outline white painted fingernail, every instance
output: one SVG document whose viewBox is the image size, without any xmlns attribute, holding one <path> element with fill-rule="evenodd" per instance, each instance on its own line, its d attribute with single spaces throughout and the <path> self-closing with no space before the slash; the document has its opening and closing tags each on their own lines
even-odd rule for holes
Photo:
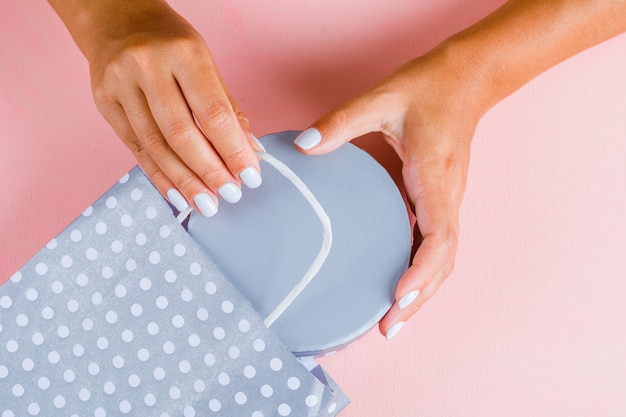
<svg viewBox="0 0 626 417">
<path fill-rule="evenodd" d="M 194 201 L 196 205 L 200 210 L 202 214 L 206 217 L 211 217 L 215 215 L 218 211 L 217 206 L 214 201 L 212 197 L 205 193 L 201 193 L 194 196 Z"/>
<path fill-rule="evenodd" d="M 233 183 L 227 183 L 222 186 L 218 189 L 218 193 L 221 195 L 224 200 L 230 203 L 235 203 L 239 201 L 242 197 L 242 193 L 239 187 Z"/>
<path fill-rule="evenodd" d="M 304 150 L 308 150 L 312 148 L 320 143 L 322 138 L 320 133 L 317 129 L 313 128 L 309 128 L 299 134 L 297 138 L 294 140 L 294 144 Z"/>
<path fill-rule="evenodd" d="M 188 203 L 182 195 L 178 190 L 174 188 L 170 188 L 167 192 L 167 196 L 169 200 L 180 213 L 188 207 Z"/>
<path fill-rule="evenodd" d="M 257 188 L 261 185 L 262 181 L 261 177 L 258 171 L 253 167 L 249 167 L 245 169 L 240 173 L 240 178 L 244 183 L 247 187 L 252 189 Z"/>
<path fill-rule="evenodd" d="M 404 320 L 396 323 L 389 328 L 386 333 L 386 337 L 388 341 L 390 340 L 397 335 L 404 325 L 405 324 Z"/>
<path fill-rule="evenodd" d="M 419 294 L 419 290 L 412 290 L 406 294 L 399 300 L 398 305 L 400 309 L 404 309 L 411 305 L 415 300 Z"/>
</svg>

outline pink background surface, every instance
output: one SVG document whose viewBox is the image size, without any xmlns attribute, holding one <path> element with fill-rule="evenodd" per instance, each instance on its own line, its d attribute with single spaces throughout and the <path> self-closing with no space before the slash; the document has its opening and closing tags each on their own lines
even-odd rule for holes
<svg viewBox="0 0 626 417">
<path fill-rule="evenodd" d="M 393 416 L 626 416 L 626 139 L 626 37 L 622 36 L 593 48 L 548 71 L 490 111 L 477 128 L 466 196 L 461 215 L 462 226 L 456 270 L 438 293 L 390 344 L 374 330 L 355 345 L 321 361 L 353 400 L 343 417 Z M 463 1 L 389 0 L 377 2 L 319 0 L 258 2 L 241 0 L 224 2 L 178 0 L 171 3 L 206 37 L 230 90 L 249 116 L 257 136 L 277 131 L 304 128 L 321 114 L 373 83 L 399 64 L 430 49 L 441 40 L 486 15 L 503 1 Z M 133 159 L 97 112 L 91 98 L 87 64 L 56 15 L 45 2 L 0 0 L 0 282 L 4 281 L 134 164 Z M 394 173 L 399 172 L 395 158 L 375 137 L 360 141 Z"/>
</svg>

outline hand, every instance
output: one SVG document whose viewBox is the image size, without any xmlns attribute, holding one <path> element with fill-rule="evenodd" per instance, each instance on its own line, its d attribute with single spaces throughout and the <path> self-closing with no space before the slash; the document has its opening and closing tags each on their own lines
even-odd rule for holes
<svg viewBox="0 0 626 417">
<path fill-rule="evenodd" d="M 407 64 L 377 85 L 321 118 L 294 141 L 307 154 L 320 154 L 329 152 L 350 140 L 370 132 L 380 132 L 401 158 L 403 165 L 402 175 L 408 199 L 414 209 L 418 228 L 423 240 L 414 244 L 419 246 L 409 268 L 399 281 L 395 296 L 396 301 L 379 325 L 381 333 L 391 338 L 398 332 L 406 320 L 417 311 L 434 293 L 453 270 L 459 229 L 459 211 L 465 187 L 470 151 L 470 145 L 476 125 L 484 110 L 474 92 L 479 89 L 484 77 L 480 70 L 467 65 L 459 67 L 450 61 L 445 51 L 436 50 Z"/>
<path fill-rule="evenodd" d="M 95 35 L 85 36 L 78 42 L 89 61 L 94 99 L 99 110 L 133 154 L 159 191 L 181 211 L 191 202 L 204 216 L 212 216 L 217 212 L 218 196 L 233 204 L 241 198 L 241 182 L 254 189 L 261 184 L 260 169 L 248 121 L 228 92 L 218 72 L 210 52 L 202 37 L 186 21 L 162 1 L 134 2 L 129 8 L 122 2 L 102 2 L 115 7 L 91 14 L 100 17 Z"/>
</svg>

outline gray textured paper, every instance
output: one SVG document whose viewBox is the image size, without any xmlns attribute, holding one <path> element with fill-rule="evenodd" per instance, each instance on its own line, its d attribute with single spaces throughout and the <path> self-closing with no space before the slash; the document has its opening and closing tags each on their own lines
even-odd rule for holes
<svg viewBox="0 0 626 417">
<path fill-rule="evenodd" d="M 215 416 L 333 416 L 347 404 L 347 399 L 335 385 L 326 386 L 316 378 L 290 353 L 281 346 L 248 303 L 221 274 L 207 256 L 176 221 L 167 205 L 139 169 L 135 168 L 36 255 L 0 289 L 0 417 L 45 416 L 100 417 L 121 415 L 173 417 Z"/>
</svg>

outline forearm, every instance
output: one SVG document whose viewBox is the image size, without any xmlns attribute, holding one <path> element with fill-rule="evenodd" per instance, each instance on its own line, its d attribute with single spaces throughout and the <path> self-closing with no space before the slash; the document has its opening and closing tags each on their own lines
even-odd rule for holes
<svg viewBox="0 0 626 417">
<path fill-rule="evenodd" d="M 581 51 L 626 31 L 626 0 L 512 0 L 476 24 L 452 37 L 442 44 L 441 48 L 453 51 L 449 55 L 460 55 L 460 59 L 476 73 L 480 73 L 482 80 L 480 99 L 483 112 L 513 92 L 544 71 Z"/>
</svg>

